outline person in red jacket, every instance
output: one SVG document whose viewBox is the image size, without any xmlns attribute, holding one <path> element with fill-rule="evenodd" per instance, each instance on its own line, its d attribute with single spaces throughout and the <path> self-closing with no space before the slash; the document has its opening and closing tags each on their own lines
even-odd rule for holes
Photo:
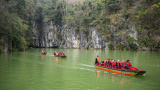
<svg viewBox="0 0 160 90">
<path fill-rule="evenodd" d="M 131 62 L 130 64 L 130 60 L 127 60 L 125 64 L 125 68 L 130 69 L 128 68 L 132 67 Z"/>
<path fill-rule="evenodd" d="M 108 65 L 109 58 L 108 61 L 106 58 L 105 63 L 105 65 Z"/>
<path fill-rule="evenodd" d="M 106 64 L 111 65 L 111 59 L 108 59 L 108 63 Z"/>
<path fill-rule="evenodd" d="M 125 65 L 125 64 L 124 60 L 121 60 L 120 65 L 120 67 L 124 67 Z"/>
<path fill-rule="evenodd" d="M 63 51 L 62 56 L 65 56 L 65 53 Z"/>
<path fill-rule="evenodd" d="M 117 59 L 116 66 L 120 67 L 120 61 L 118 60 Z"/>
<path fill-rule="evenodd" d="M 59 51 L 58 56 L 61 56 L 61 52 L 60 53 Z"/>
<path fill-rule="evenodd" d="M 107 60 L 104 60 L 104 65 L 107 65 Z"/>
<path fill-rule="evenodd" d="M 112 66 L 115 66 L 116 65 L 115 60 L 112 60 L 111 63 Z"/>
<path fill-rule="evenodd" d="M 43 54 L 44 52 L 42 49 L 41 53 Z"/>
</svg>

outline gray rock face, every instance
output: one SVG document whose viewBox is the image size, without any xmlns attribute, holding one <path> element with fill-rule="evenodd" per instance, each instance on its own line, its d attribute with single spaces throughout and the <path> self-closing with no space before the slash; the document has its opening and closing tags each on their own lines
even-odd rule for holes
<svg viewBox="0 0 160 90">
<path fill-rule="evenodd" d="M 89 33 L 87 35 L 83 32 L 82 32 L 81 28 L 78 30 L 76 30 L 69 25 L 66 24 L 61 27 L 60 26 L 56 26 L 52 21 L 47 21 L 49 22 L 44 22 L 41 30 L 38 30 L 39 25 L 35 23 L 34 26 L 33 30 L 34 36 L 33 41 L 34 39 L 34 46 L 37 47 L 52 47 L 69 48 L 96 48 L 98 49 L 103 48 L 108 49 L 108 48 L 107 44 L 109 40 L 106 38 L 102 38 L 102 34 L 93 27 L 88 27 L 87 29 Z M 136 41 L 138 37 L 138 34 L 134 25 L 129 25 L 127 30 L 125 32 L 129 35 L 135 39 L 135 43 L 138 47 L 138 43 Z M 114 40 L 114 43 L 119 43 L 126 42 L 126 40 L 124 41 L 119 41 L 119 39 L 115 39 L 117 38 L 113 36 Z M 111 25 L 110 29 L 111 28 L 112 35 L 117 32 L 117 28 L 116 31 Z M 122 38 L 126 38 L 124 37 L 122 36 Z M 116 48 L 116 47 L 117 46 L 113 47 Z"/>
<path fill-rule="evenodd" d="M 43 27 L 42 31 L 38 30 L 38 26 L 35 22 L 33 30 L 34 36 L 33 41 L 34 39 L 34 46 L 37 47 L 58 47 L 56 46 L 63 48 L 105 48 L 105 43 L 106 42 L 102 41 L 102 36 L 95 28 L 91 27 L 88 28 L 89 32 L 88 36 L 85 35 L 81 30 L 77 31 L 73 29 L 68 25 L 63 25 L 62 27 L 58 27 L 55 25 L 54 25 L 52 21 L 47 22 L 43 23 Z M 41 32 L 43 33 L 40 33 Z"/>
</svg>

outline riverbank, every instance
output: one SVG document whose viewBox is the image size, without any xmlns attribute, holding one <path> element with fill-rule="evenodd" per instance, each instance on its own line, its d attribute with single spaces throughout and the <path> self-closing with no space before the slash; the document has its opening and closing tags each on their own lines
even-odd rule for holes
<svg viewBox="0 0 160 90">
<path fill-rule="evenodd" d="M 44 48 L 49 49 L 47 48 L 53 49 L 76 49 L 89 50 L 112 50 L 108 48 L 69 48 L 65 47 L 53 48 L 47 47 L 42 47 L 43 50 Z M 119 49 L 111 49 L 114 51 L 160 51 L 160 50 L 150 50 L 149 48 L 145 48 L 145 46 L 143 49 L 133 50 L 123 49 L 125 50 Z M 4 53 L 8 53 L 16 51 L 26 51 L 32 49 L 36 49 L 41 48 L 41 47 L 33 48 L 35 47 L 31 48 L 27 48 L 22 50 L 17 50 L 17 49 L 13 51 L 3 52 L 5 51 L 1 52 L 0 53 L 0 54 Z"/>
</svg>

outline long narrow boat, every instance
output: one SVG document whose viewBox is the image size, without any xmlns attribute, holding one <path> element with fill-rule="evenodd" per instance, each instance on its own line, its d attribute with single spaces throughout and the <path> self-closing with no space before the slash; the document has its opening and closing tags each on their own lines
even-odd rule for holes
<svg viewBox="0 0 160 90">
<path fill-rule="evenodd" d="M 64 56 L 54 55 L 56 57 L 66 58 L 68 56 Z"/>
<path fill-rule="evenodd" d="M 115 73 L 120 74 L 131 76 L 136 76 L 143 75 L 147 72 L 144 70 L 129 70 L 125 68 L 121 67 L 119 67 L 108 65 L 100 64 L 96 64 L 94 63 L 95 66 L 99 69 L 111 72 Z"/>
</svg>

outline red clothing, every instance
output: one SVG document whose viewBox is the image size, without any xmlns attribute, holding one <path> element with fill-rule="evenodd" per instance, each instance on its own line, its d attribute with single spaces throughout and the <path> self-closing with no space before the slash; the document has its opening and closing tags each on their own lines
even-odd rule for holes
<svg viewBox="0 0 160 90">
<path fill-rule="evenodd" d="M 121 61 L 119 65 L 121 66 L 119 67 L 123 67 L 123 65 Z"/>
<path fill-rule="evenodd" d="M 106 65 L 106 60 L 104 60 L 104 65 Z"/>
<path fill-rule="evenodd" d="M 58 53 L 58 56 L 61 56 L 61 53 Z"/>
<path fill-rule="evenodd" d="M 123 62 L 123 66 L 127 66 L 124 64 L 127 62 Z"/>
<path fill-rule="evenodd" d="M 125 66 L 125 62 L 121 62 L 119 63 L 120 67 L 124 67 Z"/>
<path fill-rule="evenodd" d="M 109 66 L 111 63 L 110 59 L 108 62 Z"/>
<path fill-rule="evenodd" d="M 120 65 L 120 61 L 117 61 L 116 64 L 118 67 Z"/>
<path fill-rule="evenodd" d="M 62 56 L 65 56 L 64 52 L 63 54 L 62 52 Z"/>
<path fill-rule="evenodd" d="M 131 63 L 130 62 L 126 62 L 127 65 L 125 66 L 132 67 Z"/>
<path fill-rule="evenodd" d="M 111 62 L 111 66 L 112 64 L 113 66 L 117 64 L 115 62 Z"/>
</svg>

